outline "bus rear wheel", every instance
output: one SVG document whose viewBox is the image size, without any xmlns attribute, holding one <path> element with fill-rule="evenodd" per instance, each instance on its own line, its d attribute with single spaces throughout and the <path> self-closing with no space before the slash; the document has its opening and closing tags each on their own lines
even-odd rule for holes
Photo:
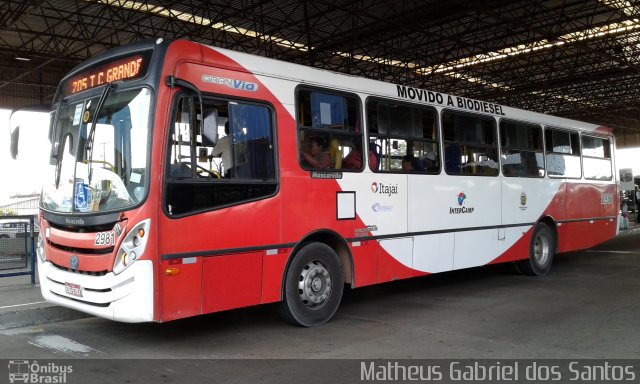
<svg viewBox="0 0 640 384">
<path fill-rule="evenodd" d="M 284 318 L 291 323 L 302 326 L 308 327 L 320 325 L 330 320 L 337 310 L 340 303 L 343 291 L 343 280 L 341 262 L 334 250 L 325 244 L 319 243 L 311 243 L 304 246 L 294 257 L 290 264 L 285 277 L 284 286 L 284 298 L 280 306 L 280 311 Z"/>
<path fill-rule="evenodd" d="M 531 240 L 529 258 L 516 263 L 518 270 L 522 273 L 527 275 L 538 276 L 545 275 L 550 271 L 556 248 L 556 240 L 554 234 L 546 224 L 539 222 L 534 228 Z"/>
</svg>

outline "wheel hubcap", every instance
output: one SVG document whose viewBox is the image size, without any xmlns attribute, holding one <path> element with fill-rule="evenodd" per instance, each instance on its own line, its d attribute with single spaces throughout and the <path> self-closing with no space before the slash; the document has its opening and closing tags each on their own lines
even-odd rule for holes
<svg viewBox="0 0 640 384">
<path fill-rule="evenodd" d="M 317 308 L 323 305 L 331 295 L 332 289 L 332 281 L 331 276 L 327 268 L 318 260 L 315 260 L 308 263 L 302 270 L 299 277 L 298 290 L 301 301 L 307 308 Z"/>
<path fill-rule="evenodd" d="M 536 261 L 538 265 L 545 265 L 549 257 L 550 253 L 550 246 L 549 237 L 542 235 L 536 237 L 534 245 L 534 256 Z"/>
</svg>

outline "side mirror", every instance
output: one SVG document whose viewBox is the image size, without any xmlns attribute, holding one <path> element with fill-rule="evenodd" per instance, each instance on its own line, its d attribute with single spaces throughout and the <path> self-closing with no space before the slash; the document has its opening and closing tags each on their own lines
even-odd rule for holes
<svg viewBox="0 0 640 384">
<path fill-rule="evenodd" d="M 10 136 L 9 149 L 12 159 L 17 160 L 20 152 L 22 152 L 22 156 L 26 156 L 30 158 L 35 154 L 31 151 L 34 138 L 39 138 L 40 132 L 48 125 L 49 119 L 44 120 L 50 115 L 50 106 L 41 105 L 21 108 L 13 111 L 9 117 Z M 23 133 L 23 143 L 20 143 L 20 134 L 21 126 Z"/>
<path fill-rule="evenodd" d="M 18 154 L 19 132 L 20 127 L 16 126 L 15 128 L 12 128 L 10 135 L 10 154 L 13 160 L 17 159 Z"/>
</svg>

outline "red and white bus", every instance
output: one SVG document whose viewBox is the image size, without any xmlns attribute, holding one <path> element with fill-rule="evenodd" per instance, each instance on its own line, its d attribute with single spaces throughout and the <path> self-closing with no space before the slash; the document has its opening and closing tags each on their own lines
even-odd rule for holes
<svg viewBox="0 0 640 384">
<path fill-rule="evenodd" d="M 306 327 L 326 323 L 336 312 L 345 284 L 353 288 L 433 273 L 506 262 L 515 263 L 525 274 L 546 275 L 556 253 L 588 248 L 617 235 L 618 194 L 614 174 L 614 138 L 609 128 L 426 90 L 354 77 L 185 41 L 158 40 L 113 49 L 78 66 L 62 80 L 55 97 L 52 114 L 50 168 L 42 194 L 38 251 L 42 294 L 48 301 L 110 319 L 127 322 L 164 321 L 265 303 L 279 302 L 286 319 Z"/>
</svg>

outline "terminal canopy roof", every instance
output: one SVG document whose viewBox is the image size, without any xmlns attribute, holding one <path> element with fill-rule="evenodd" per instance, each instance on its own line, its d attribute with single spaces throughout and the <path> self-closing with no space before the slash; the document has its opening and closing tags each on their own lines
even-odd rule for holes
<svg viewBox="0 0 640 384">
<path fill-rule="evenodd" d="M 0 2 L 0 109 L 50 103 L 57 83 L 67 71 L 88 57 L 115 46 L 154 37 L 182 38 L 288 61 L 420 88 L 424 88 L 610 126 L 616 131 L 619 146 L 632 145 L 640 130 L 640 6 L 636 0 L 437 0 L 306 0 L 302 1 L 282 0 L 8 0 Z"/>
</svg>

